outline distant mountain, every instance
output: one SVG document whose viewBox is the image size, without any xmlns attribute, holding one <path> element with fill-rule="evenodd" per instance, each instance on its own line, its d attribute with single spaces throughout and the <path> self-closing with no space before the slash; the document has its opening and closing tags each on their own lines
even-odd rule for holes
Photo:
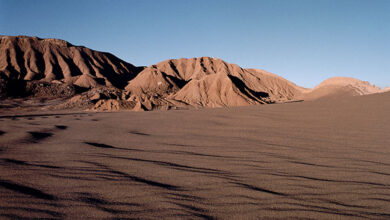
<svg viewBox="0 0 390 220">
<path fill-rule="evenodd" d="M 313 100 L 323 98 L 338 98 L 346 96 L 355 96 L 366 95 L 385 91 L 380 88 L 374 85 L 372 85 L 368 82 L 359 80 L 354 78 L 346 77 L 334 77 L 326 80 L 321 83 L 309 92 L 303 94 L 300 98 L 307 100 Z"/>
<path fill-rule="evenodd" d="M 142 69 L 133 65 L 123 61 L 109 53 L 95 51 L 81 46 L 75 46 L 63 40 L 55 39 L 41 39 L 36 37 L 18 36 L 0 36 L 0 74 L 4 78 L 30 80 L 41 80 L 49 82 L 56 80 L 86 88 L 94 87 L 98 85 L 111 86 L 122 88 Z"/>
</svg>

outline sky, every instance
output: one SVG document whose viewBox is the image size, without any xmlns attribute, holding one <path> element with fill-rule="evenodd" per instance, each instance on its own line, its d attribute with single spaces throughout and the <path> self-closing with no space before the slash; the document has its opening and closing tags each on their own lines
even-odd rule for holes
<svg viewBox="0 0 390 220">
<path fill-rule="evenodd" d="M 301 86 L 311 88 L 330 77 L 337 76 L 347 76 L 367 81 L 381 87 L 390 86 L 390 0 L 232 0 L 67 0 L 0 0 L 0 35 L 20 35 L 37 36 L 43 38 L 60 38 L 76 45 L 82 45 L 95 50 L 109 52 L 126 61 L 138 66 L 147 66 L 172 58 L 187 58 L 205 56 L 216 57 L 245 68 L 254 68 L 263 69 L 281 76 Z"/>
</svg>

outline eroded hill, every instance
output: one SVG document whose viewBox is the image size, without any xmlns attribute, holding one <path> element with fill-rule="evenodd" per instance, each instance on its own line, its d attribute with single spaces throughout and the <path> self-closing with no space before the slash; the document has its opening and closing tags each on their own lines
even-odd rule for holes
<svg viewBox="0 0 390 220">
<path fill-rule="evenodd" d="M 146 67 L 137 67 L 120 59 L 109 53 L 95 51 L 81 46 L 75 46 L 66 41 L 57 39 L 43 39 L 35 37 L 21 36 L 0 36 L 0 98 L 6 99 L 11 103 L 15 103 L 10 98 L 25 98 L 10 106 L 22 105 L 26 99 L 40 99 L 36 102 L 43 103 L 47 100 L 62 99 L 54 105 L 46 106 L 42 104 L 36 105 L 43 108 L 56 109 L 123 110 L 188 109 L 193 108 L 242 106 L 308 100 L 313 100 L 326 97 L 337 97 L 363 95 L 385 91 L 377 87 L 356 79 L 344 77 L 339 77 L 328 79 L 313 89 L 307 89 L 299 86 L 279 76 L 260 69 L 245 69 L 217 58 L 208 57 L 171 59 Z M 3 100 L 0 107 L 9 106 Z"/>
<path fill-rule="evenodd" d="M 39 80 L 49 82 L 57 81 L 85 88 L 95 87 L 99 85 L 122 88 L 143 68 L 137 67 L 122 60 L 109 53 L 95 51 L 81 46 L 75 46 L 65 41 L 57 39 L 41 39 L 36 37 L 18 36 L 2 36 L 0 39 L 0 74 L 3 78 L 25 80 Z"/>
</svg>

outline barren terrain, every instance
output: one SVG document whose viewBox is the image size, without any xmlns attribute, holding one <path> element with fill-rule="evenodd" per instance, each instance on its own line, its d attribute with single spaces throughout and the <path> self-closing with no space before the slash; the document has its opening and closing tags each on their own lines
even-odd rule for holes
<svg viewBox="0 0 390 220">
<path fill-rule="evenodd" d="M 75 46 L 68 42 L 60 39 L 42 39 L 37 37 L 21 36 L 0 36 L 0 110 L 4 103 L 14 102 L 14 98 L 24 99 L 28 102 L 34 102 L 37 98 L 43 103 L 59 98 L 63 99 L 61 103 L 52 102 L 45 105 L 47 109 L 56 110 L 82 110 L 111 111 L 120 110 L 139 111 L 225 107 L 245 106 L 276 103 L 281 103 L 306 100 L 315 100 L 329 97 L 338 99 L 342 97 L 357 96 L 383 92 L 387 91 L 361 80 L 345 77 L 334 77 L 326 80 L 313 89 L 303 88 L 275 74 L 259 69 L 242 68 L 236 64 L 229 63 L 215 57 L 206 57 L 169 59 L 147 67 L 135 66 L 120 59 L 109 53 L 96 51 L 82 46 Z M 26 107 L 26 102 L 21 104 Z"/>
<path fill-rule="evenodd" d="M 104 113 L 63 111 L 59 112 L 36 111 L 22 114 L 3 109 L 0 120 L 0 217 L 5 218 L 105 218 L 153 219 L 271 219 L 275 218 L 324 219 L 390 219 L 390 213 L 390 101 L 390 92 L 363 96 L 292 103 L 215 109 L 138 112 L 116 112 Z"/>
</svg>

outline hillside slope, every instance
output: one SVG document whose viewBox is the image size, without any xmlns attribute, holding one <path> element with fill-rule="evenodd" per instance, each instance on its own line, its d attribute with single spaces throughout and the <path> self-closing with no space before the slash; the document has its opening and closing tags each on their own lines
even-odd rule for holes
<svg viewBox="0 0 390 220">
<path fill-rule="evenodd" d="M 56 80 L 86 88 L 94 87 L 98 85 L 111 86 L 122 88 L 143 68 L 136 67 L 120 59 L 109 53 L 95 51 L 81 46 L 75 46 L 63 40 L 55 39 L 41 39 L 36 37 L 18 36 L 0 36 L 0 74 L 4 78 L 12 79 L 35 80 L 43 80 L 49 82 Z"/>
<path fill-rule="evenodd" d="M 324 81 L 310 91 L 305 93 L 299 97 L 305 100 L 313 100 L 325 98 L 339 98 L 349 96 L 356 96 L 365 95 L 383 92 L 384 90 L 374 85 L 372 85 L 368 82 L 359 80 L 354 78 L 346 77 L 333 77 Z"/>
<path fill-rule="evenodd" d="M 149 102 L 152 107 L 154 100 L 158 99 L 166 101 L 167 105 L 175 105 L 175 103 L 179 103 L 192 106 L 196 108 L 205 107 L 239 106 L 260 104 L 291 100 L 297 95 L 301 93 L 301 88 L 290 82 L 280 77 L 272 76 L 264 71 L 251 69 L 244 69 L 235 64 L 230 64 L 216 58 L 206 57 L 198 57 L 200 58 L 180 59 L 173 59 L 161 62 L 146 68 L 141 72 L 126 86 L 126 90 L 138 95 L 144 103 Z"/>
<path fill-rule="evenodd" d="M 0 36 L 0 98 L 28 97 L 42 100 L 60 98 L 64 100 L 54 109 L 130 110 L 181 109 L 213 107 L 223 107 L 242 106 L 330 98 L 365 95 L 387 91 L 363 81 L 357 79 L 345 77 L 336 77 L 326 80 L 313 89 L 307 89 L 299 86 L 279 76 L 260 69 L 245 69 L 217 58 L 207 57 L 171 59 L 146 67 L 137 67 L 120 59 L 109 53 L 95 51 L 81 46 L 75 46 L 66 41 L 58 39 L 42 39 L 37 37 L 19 36 Z"/>
</svg>

